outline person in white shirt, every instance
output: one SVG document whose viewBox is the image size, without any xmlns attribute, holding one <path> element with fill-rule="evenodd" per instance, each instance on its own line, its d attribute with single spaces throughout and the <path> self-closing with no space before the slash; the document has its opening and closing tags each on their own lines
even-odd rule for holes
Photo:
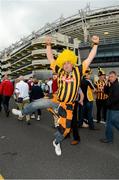
<svg viewBox="0 0 119 180">
<path fill-rule="evenodd" d="M 52 94 L 52 82 L 53 84 L 52 78 L 49 78 L 48 82 L 47 83 L 48 87 L 49 85 L 49 94 Z"/>
<path fill-rule="evenodd" d="M 15 93 L 17 98 L 17 102 L 19 110 L 21 110 L 26 106 L 28 105 L 30 101 L 28 100 L 30 99 L 29 96 L 29 87 L 27 83 L 25 82 L 24 81 L 24 77 L 22 76 L 19 77 L 19 82 L 16 84 L 15 89 Z M 26 115 L 26 121 L 29 126 L 30 124 L 30 115 Z M 23 118 L 19 118 L 19 120 L 23 120 Z"/>
</svg>

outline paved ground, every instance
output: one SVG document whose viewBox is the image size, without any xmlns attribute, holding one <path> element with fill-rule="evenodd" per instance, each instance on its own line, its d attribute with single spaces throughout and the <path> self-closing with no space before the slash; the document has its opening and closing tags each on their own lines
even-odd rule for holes
<svg viewBox="0 0 119 180">
<path fill-rule="evenodd" d="M 19 122 L 11 113 L 9 118 L 6 118 L 4 112 L 0 113 L 0 173 L 6 179 L 43 179 L 74 179 L 78 178 L 85 179 L 91 178 L 100 179 L 104 178 L 107 179 L 119 179 L 119 134 L 115 129 L 115 140 L 113 144 L 101 144 L 98 139 L 103 136 L 104 132 L 104 125 L 98 125 L 101 131 L 93 131 L 86 129 L 80 129 L 81 140 L 81 144 L 75 146 L 71 146 L 70 143 L 71 139 L 65 140 L 62 145 L 62 156 L 58 157 L 55 155 L 53 145 L 52 147 L 53 134 L 55 131 L 52 127 L 52 116 L 48 112 L 44 111 L 42 113 L 42 118 L 40 122 L 33 120 L 31 126 L 26 125 L 25 122 Z"/>
</svg>

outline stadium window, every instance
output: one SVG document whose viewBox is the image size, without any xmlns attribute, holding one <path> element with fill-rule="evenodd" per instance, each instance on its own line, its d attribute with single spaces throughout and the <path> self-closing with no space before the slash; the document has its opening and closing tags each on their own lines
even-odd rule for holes
<svg viewBox="0 0 119 180">
<path fill-rule="evenodd" d="M 74 39 L 71 37 L 68 38 L 68 43 L 73 44 L 74 44 Z"/>
</svg>

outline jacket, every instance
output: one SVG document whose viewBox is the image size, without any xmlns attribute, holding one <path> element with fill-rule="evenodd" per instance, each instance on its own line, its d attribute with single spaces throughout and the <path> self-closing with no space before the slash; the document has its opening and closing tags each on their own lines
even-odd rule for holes
<svg viewBox="0 0 119 180">
<path fill-rule="evenodd" d="M 1 86 L 1 92 L 3 96 L 12 96 L 13 94 L 14 89 L 13 84 L 10 80 L 3 80 L 1 84 L 2 88 Z"/>
<path fill-rule="evenodd" d="M 108 96 L 108 97 L 106 101 L 106 105 L 108 109 L 113 110 L 119 110 L 119 83 L 117 79 L 116 81 L 109 86 L 105 86 L 104 88 L 104 92 L 109 95 Z"/>
<path fill-rule="evenodd" d="M 33 85 L 31 89 L 31 94 L 30 92 L 31 100 L 36 100 L 44 97 L 44 94 L 40 86 L 38 85 Z"/>
<path fill-rule="evenodd" d="M 0 95 L 2 95 L 2 84 L 0 82 Z"/>
</svg>

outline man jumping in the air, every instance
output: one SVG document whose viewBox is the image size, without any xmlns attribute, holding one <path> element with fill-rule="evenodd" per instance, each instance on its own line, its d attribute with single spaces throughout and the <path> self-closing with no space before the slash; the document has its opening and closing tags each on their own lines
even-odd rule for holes
<svg viewBox="0 0 119 180">
<path fill-rule="evenodd" d="M 80 85 L 80 79 L 81 77 L 85 72 L 94 58 L 96 54 L 98 45 L 99 43 L 99 37 L 97 36 L 93 36 L 92 39 L 93 47 L 87 59 L 83 61 L 82 65 L 77 66 L 77 57 L 72 50 L 65 50 L 60 54 L 56 60 L 54 60 L 54 59 L 51 47 L 51 38 L 49 37 L 46 38 L 46 47 L 47 57 L 51 65 L 51 69 L 58 74 L 58 88 L 57 99 L 58 101 L 56 103 L 55 99 L 49 99 L 41 98 L 41 99 L 29 104 L 29 105 L 24 108 L 22 112 L 18 110 L 14 109 L 12 110 L 13 114 L 20 116 L 25 116 L 23 115 L 31 114 L 38 109 L 48 108 L 50 107 L 54 108 L 58 107 L 58 113 L 59 117 L 58 122 L 59 126 L 57 127 L 57 131 L 55 134 L 55 139 L 53 142 L 53 146 L 55 147 L 55 151 L 58 156 L 62 155 L 61 154 L 61 149 L 60 144 L 68 133 L 70 132 L 72 116 L 73 114 L 74 103 L 77 97 L 78 90 Z"/>
</svg>

